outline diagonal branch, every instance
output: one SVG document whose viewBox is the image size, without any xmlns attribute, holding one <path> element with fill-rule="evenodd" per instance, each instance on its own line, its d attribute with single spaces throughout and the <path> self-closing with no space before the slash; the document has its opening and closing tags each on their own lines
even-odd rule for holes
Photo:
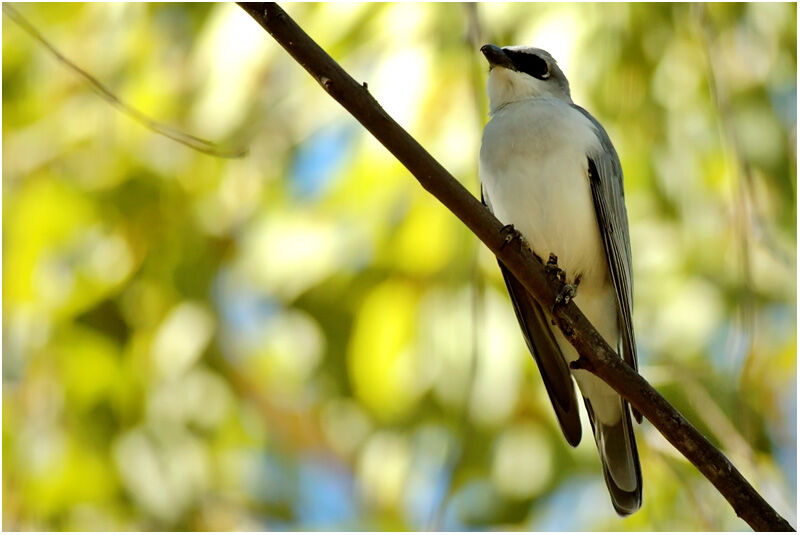
<svg viewBox="0 0 800 535">
<path fill-rule="evenodd" d="M 133 119 L 152 131 L 175 141 L 199 152 L 222 158 L 240 158 L 246 156 L 248 151 L 242 148 L 229 149 L 221 148 L 214 143 L 183 132 L 165 124 L 155 121 L 142 112 L 124 102 L 97 79 L 65 56 L 13 7 L 8 3 L 4 3 L 1 10 L 23 30 L 36 40 L 69 69 L 82 78 L 106 101 L 121 112 Z"/>
<path fill-rule="evenodd" d="M 552 319 L 578 351 L 580 358 L 574 364 L 600 377 L 644 415 L 718 490 L 732 506 L 735 512 L 755 530 L 780 531 L 794 531 L 793 527 L 774 510 L 755 490 L 724 455 L 717 449 L 649 384 L 617 355 L 574 304 L 552 308 L 560 286 L 546 273 L 543 263 L 526 247 L 506 246 L 503 225 L 474 197 L 382 109 L 364 85 L 357 83 L 275 3 L 239 3 L 240 7 L 253 17 L 290 55 L 312 75 L 323 88 L 348 111 L 412 173 L 424 188 L 432 194 L 462 221 L 514 274 L 526 288 L 552 315 Z"/>
</svg>

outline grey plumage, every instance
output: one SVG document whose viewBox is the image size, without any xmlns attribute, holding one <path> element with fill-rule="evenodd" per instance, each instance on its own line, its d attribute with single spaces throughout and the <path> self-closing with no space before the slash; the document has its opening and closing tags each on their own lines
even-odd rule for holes
<svg viewBox="0 0 800 535">
<path fill-rule="evenodd" d="M 612 278 L 616 291 L 623 332 L 622 356 L 633 369 L 638 369 L 638 364 L 633 331 L 631 304 L 633 300 L 632 263 L 627 213 L 624 201 L 623 174 L 617 153 L 606 132 L 591 114 L 583 108 L 573 104 L 575 108 L 591 121 L 595 128 L 602 150 L 590 152 L 587 156 L 589 161 L 589 181 L 592 191 L 598 223 L 603 237 Z"/>
<path fill-rule="evenodd" d="M 514 224 L 541 258 L 556 254 L 569 282 L 581 281 L 575 301 L 612 347 L 617 347 L 623 358 L 636 369 L 637 361 L 632 321 L 632 269 L 628 226 L 623 193 L 622 171 L 616 151 L 602 126 L 587 111 L 572 103 L 566 78 L 550 55 L 541 49 L 519 47 L 499 48 L 489 44 L 481 49 L 492 67 L 488 87 L 492 118 L 485 128 L 481 150 L 480 171 L 484 201 L 502 222 Z M 573 374 L 582 392 L 614 508 L 623 516 L 640 508 L 642 486 L 640 465 L 627 403 L 600 379 L 580 369 Z M 572 446 L 579 442 L 581 433 L 576 400 L 568 363 L 578 358 L 577 353 L 515 277 L 501 264 L 501 269 L 525 339 L 538 366 L 564 436 Z"/>
<path fill-rule="evenodd" d="M 605 130 L 590 113 L 583 108 L 573 104 L 575 108 L 591 121 L 595 128 L 602 150 L 594 151 L 587 155 L 589 160 L 589 180 L 592 191 L 597 218 L 604 241 L 612 281 L 616 290 L 618 310 L 622 332 L 620 354 L 631 367 L 638 371 L 638 363 L 632 319 L 633 287 L 632 262 L 626 206 L 624 202 L 623 173 L 617 153 Z M 640 414 L 633 408 L 633 413 L 640 424 L 642 420 Z"/>
</svg>

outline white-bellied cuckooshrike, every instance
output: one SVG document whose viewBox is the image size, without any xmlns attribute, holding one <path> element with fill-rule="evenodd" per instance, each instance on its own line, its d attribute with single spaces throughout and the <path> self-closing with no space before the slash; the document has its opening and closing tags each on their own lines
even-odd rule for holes
<svg viewBox="0 0 800 535">
<path fill-rule="evenodd" d="M 540 49 L 518 46 L 502 48 L 487 44 L 480 49 L 490 64 L 488 91 L 491 118 L 483 132 L 479 169 L 484 202 L 501 222 L 515 227 L 539 258 L 547 259 L 554 255 L 565 276 L 565 287 L 583 313 L 626 362 L 636 369 L 637 361 L 632 321 L 632 264 L 621 166 L 616 152 L 604 128 L 585 110 L 573 103 L 566 77 L 550 54 Z M 641 472 L 628 404 L 603 381 L 585 370 L 572 371 L 583 396 L 613 504 L 619 515 L 628 515 L 639 509 L 642 499 Z M 552 326 L 544 310 L 507 268 L 499 263 L 525 339 L 539 369 L 563 433 L 570 445 L 577 446 L 582 435 L 578 407 L 568 364 L 579 356 L 557 327 Z"/>
</svg>

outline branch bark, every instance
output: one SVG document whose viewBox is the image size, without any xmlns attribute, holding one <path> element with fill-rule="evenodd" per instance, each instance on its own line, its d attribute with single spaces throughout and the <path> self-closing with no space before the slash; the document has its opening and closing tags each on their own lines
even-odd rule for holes
<svg viewBox="0 0 800 535">
<path fill-rule="evenodd" d="M 359 84 L 321 48 L 275 3 L 239 3 L 240 7 L 250 15 L 302 66 L 314 77 L 324 90 L 347 110 L 411 172 L 425 189 L 433 195 L 461 220 L 514 274 L 533 296 L 552 314 L 552 319 L 581 355 L 573 365 L 587 370 L 601 378 L 635 407 L 712 483 L 731 505 L 736 513 L 756 531 L 794 531 L 793 527 L 762 498 L 727 458 L 717 449 L 647 382 L 618 356 L 573 303 L 552 309 L 561 285 L 546 273 L 543 263 L 527 247 L 506 246 L 502 224 L 399 125 L 381 107 L 368 91 L 366 83 Z"/>
</svg>

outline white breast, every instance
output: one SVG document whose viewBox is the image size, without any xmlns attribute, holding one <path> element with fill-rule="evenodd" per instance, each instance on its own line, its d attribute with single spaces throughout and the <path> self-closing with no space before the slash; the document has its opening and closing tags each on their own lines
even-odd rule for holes
<svg viewBox="0 0 800 535">
<path fill-rule="evenodd" d="M 597 223 L 588 177 L 588 152 L 599 147 L 599 141 L 589 120 L 565 102 L 554 98 L 533 98 L 509 104 L 497 111 L 485 128 L 480 155 L 479 174 L 493 212 L 503 223 L 512 224 L 524 235 L 535 253 L 546 261 L 550 253 L 557 254 L 560 267 L 566 271 L 569 281 L 581 275 L 581 288 L 603 286 L 608 275 L 604 248 Z"/>
</svg>

